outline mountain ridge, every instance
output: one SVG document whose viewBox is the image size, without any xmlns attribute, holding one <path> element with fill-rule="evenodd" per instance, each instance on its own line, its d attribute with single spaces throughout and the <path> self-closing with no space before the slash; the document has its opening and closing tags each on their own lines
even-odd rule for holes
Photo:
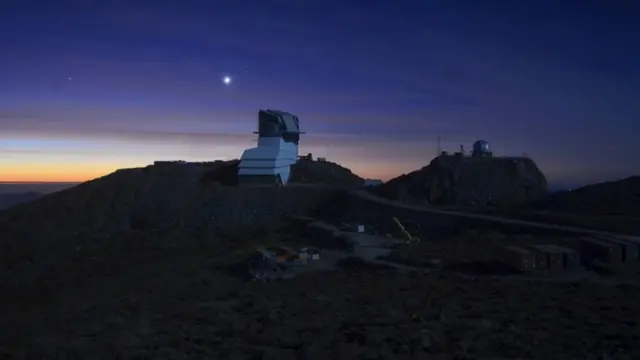
<svg viewBox="0 0 640 360">
<path fill-rule="evenodd" d="M 0 193 L 0 210 L 6 209 L 16 205 L 35 200 L 45 195 L 45 194 L 39 192 L 31 191 L 15 193 Z"/>
</svg>

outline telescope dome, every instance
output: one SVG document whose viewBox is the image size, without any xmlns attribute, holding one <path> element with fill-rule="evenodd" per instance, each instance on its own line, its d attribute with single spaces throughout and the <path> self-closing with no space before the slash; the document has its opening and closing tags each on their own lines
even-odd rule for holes
<svg viewBox="0 0 640 360">
<path fill-rule="evenodd" d="M 473 152 L 476 153 L 489 153 L 492 151 L 488 142 L 484 140 L 477 140 L 473 145 Z"/>
</svg>

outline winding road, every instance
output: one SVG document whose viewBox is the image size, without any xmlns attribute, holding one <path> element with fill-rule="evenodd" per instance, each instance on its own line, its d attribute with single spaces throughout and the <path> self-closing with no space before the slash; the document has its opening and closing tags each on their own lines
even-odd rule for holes
<svg viewBox="0 0 640 360">
<path fill-rule="evenodd" d="M 507 218 L 496 216 L 472 213 L 450 210 L 446 210 L 417 206 L 409 205 L 398 202 L 385 199 L 374 195 L 362 190 L 352 192 L 352 194 L 365 200 L 390 205 L 395 207 L 402 208 L 434 214 L 457 217 L 461 217 L 505 224 L 510 224 L 548 230 L 552 230 L 570 232 L 583 235 L 592 235 L 613 237 L 637 243 L 640 243 L 640 236 L 629 235 L 576 227 L 570 226 L 541 223 L 523 220 Z"/>
</svg>

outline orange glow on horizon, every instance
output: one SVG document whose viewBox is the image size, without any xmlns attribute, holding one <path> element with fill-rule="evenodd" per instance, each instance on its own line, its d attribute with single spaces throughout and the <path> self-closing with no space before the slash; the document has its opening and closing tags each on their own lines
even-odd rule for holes
<svg viewBox="0 0 640 360">
<path fill-rule="evenodd" d="M 18 165 L 12 164 L 4 164 L 0 163 L 0 182 L 38 183 L 49 182 L 53 183 L 80 182 L 88 181 L 111 173 L 118 169 L 123 167 L 122 165 L 110 164 L 91 163 L 69 164 L 31 163 Z"/>
<path fill-rule="evenodd" d="M 110 174 L 119 169 L 144 167 L 153 163 L 153 161 L 139 159 L 135 161 L 122 161 L 112 160 L 92 161 L 83 159 L 79 161 L 57 162 L 42 160 L 33 160 L 25 162 L 0 162 L 0 183 L 75 183 L 84 182 Z M 378 179 L 386 181 L 396 177 L 419 169 L 421 164 L 375 163 L 371 161 L 361 161 L 352 158 L 341 161 L 337 159 L 329 159 L 349 169 L 355 174 L 363 178 Z M 606 180 L 597 177 L 580 167 L 575 167 L 570 169 L 566 167 L 554 166 L 545 173 L 550 182 L 571 183 L 598 182 Z M 612 176 L 612 178 L 621 178 L 621 176 Z"/>
<path fill-rule="evenodd" d="M 107 175 L 119 169 L 125 168 L 142 167 L 150 164 L 130 164 L 94 163 L 82 163 L 62 164 L 42 163 L 16 164 L 4 164 L 0 163 L 0 182 L 31 183 L 68 183 L 83 182 Z M 369 178 L 380 179 L 386 181 L 403 173 L 388 168 L 382 169 L 375 166 L 364 168 L 360 166 L 358 169 L 351 169 L 354 173 L 364 178 Z"/>
<path fill-rule="evenodd" d="M 27 133 L 3 134 L 0 138 L 3 146 L 0 150 L 0 182 L 81 182 L 104 176 L 123 168 L 144 167 L 158 160 L 212 161 L 216 159 L 225 160 L 237 158 L 248 147 L 254 143 L 249 136 L 222 133 L 204 134 L 160 133 L 134 133 L 98 135 L 94 133 L 84 134 L 31 134 Z M 300 154 L 312 153 L 315 158 L 323 157 L 349 169 L 355 174 L 365 178 L 388 180 L 400 174 L 412 171 L 424 165 L 420 156 L 411 155 L 424 153 L 422 142 L 409 142 L 395 143 L 375 138 L 318 136 L 307 139 L 307 145 L 300 149 Z M 392 155 L 385 149 L 389 147 L 394 149 Z"/>
</svg>

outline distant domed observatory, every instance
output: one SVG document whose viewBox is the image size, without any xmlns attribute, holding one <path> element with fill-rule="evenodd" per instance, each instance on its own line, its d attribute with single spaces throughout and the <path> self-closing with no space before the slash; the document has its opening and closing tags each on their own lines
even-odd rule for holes
<svg viewBox="0 0 640 360">
<path fill-rule="evenodd" d="M 258 143 L 256 147 L 244 151 L 238 167 L 238 184 L 276 184 L 285 185 L 289 182 L 292 166 L 298 161 L 300 130 L 298 117 L 287 112 L 269 109 L 258 111 L 258 131 L 253 133 L 258 134 Z"/>
<path fill-rule="evenodd" d="M 492 153 L 491 148 L 489 144 L 486 140 L 479 140 L 475 142 L 474 143 L 472 149 L 472 156 L 475 157 L 491 157 Z"/>
</svg>

